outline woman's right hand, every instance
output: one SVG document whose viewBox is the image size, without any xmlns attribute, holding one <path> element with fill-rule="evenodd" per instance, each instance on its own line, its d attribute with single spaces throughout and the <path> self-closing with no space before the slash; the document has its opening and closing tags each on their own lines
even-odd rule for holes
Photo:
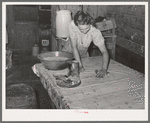
<svg viewBox="0 0 150 123">
<path fill-rule="evenodd" d="M 86 69 L 82 66 L 79 67 L 79 72 L 84 72 L 85 70 Z"/>
</svg>

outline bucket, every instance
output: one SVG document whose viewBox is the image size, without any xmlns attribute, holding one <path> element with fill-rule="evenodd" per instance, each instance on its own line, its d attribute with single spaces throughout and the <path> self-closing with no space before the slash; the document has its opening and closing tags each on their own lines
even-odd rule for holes
<svg viewBox="0 0 150 123">
<path fill-rule="evenodd" d="M 6 92 L 6 109 L 38 109 L 37 101 L 36 96 L 36 94 L 33 88 L 30 86 L 26 84 L 22 83 L 17 83 L 19 84 L 12 84 L 8 86 L 7 85 Z"/>
<path fill-rule="evenodd" d="M 60 38 L 65 38 L 69 37 L 69 31 L 68 27 L 70 22 L 71 22 L 72 18 L 71 20 L 71 14 L 70 10 L 60 10 L 56 12 L 56 36 Z"/>
</svg>

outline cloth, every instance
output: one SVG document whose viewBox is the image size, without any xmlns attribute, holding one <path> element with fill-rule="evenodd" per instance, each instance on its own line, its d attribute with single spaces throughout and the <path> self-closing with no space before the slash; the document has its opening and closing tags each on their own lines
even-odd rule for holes
<svg viewBox="0 0 150 123">
<path fill-rule="evenodd" d="M 77 41 L 77 47 L 79 51 L 80 56 L 83 57 L 87 57 L 87 52 L 88 48 L 90 45 L 93 40 L 93 42 L 94 44 L 99 47 L 103 45 L 104 43 L 104 39 L 100 31 L 100 30 L 97 29 L 91 25 L 91 27 L 89 31 L 88 30 L 87 34 L 85 34 L 81 33 L 77 26 L 75 25 L 73 20 L 72 20 L 69 25 L 70 40 L 75 41 Z M 68 40 L 65 45 L 63 49 L 61 50 L 66 51 L 73 52 L 70 44 L 70 41 Z"/>
<path fill-rule="evenodd" d="M 36 65 L 32 66 L 32 69 L 34 73 L 35 74 L 39 77 L 40 77 L 39 74 L 38 70 L 37 70 L 35 66 Z"/>
<path fill-rule="evenodd" d="M 66 76 L 62 75 L 58 75 L 60 76 L 54 76 L 56 80 L 57 85 L 64 88 L 71 88 L 79 86 L 81 83 L 81 81 L 79 77 L 72 76 L 74 77 L 70 76 L 64 75 Z"/>
<path fill-rule="evenodd" d="M 7 51 L 6 49 L 6 69 L 8 69 L 12 67 L 12 50 L 8 49 Z"/>
</svg>

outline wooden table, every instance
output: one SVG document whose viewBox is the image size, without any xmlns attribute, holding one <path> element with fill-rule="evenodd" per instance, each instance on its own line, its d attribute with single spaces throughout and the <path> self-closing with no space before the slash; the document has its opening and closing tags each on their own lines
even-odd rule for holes
<svg viewBox="0 0 150 123">
<path fill-rule="evenodd" d="M 113 60 L 110 60 L 108 71 L 110 74 L 101 79 L 95 77 L 95 70 L 98 69 L 100 70 L 102 65 L 102 58 L 103 57 L 99 56 L 98 57 L 94 57 L 82 58 L 85 69 L 86 70 L 84 72 L 80 74 L 81 81 L 81 85 L 77 87 L 73 88 L 62 88 L 58 86 L 57 87 L 56 81 L 53 75 L 55 74 L 59 75 L 66 74 L 67 69 L 63 70 L 55 71 L 48 70 L 44 68 L 44 67 L 41 63 L 33 65 L 33 71 L 39 76 L 44 87 L 47 91 L 50 97 L 58 109 L 120 109 L 144 109 L 145 107 L 145 102 L 144 104 L 145 96 L 144 92 L 145 77 L 143 74 L 136 71 L 117 62 Z"/>
</svg>

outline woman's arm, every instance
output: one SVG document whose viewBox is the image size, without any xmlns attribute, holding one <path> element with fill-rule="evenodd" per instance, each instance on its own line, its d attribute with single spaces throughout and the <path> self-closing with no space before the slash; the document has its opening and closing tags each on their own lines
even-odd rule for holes
<svg viewBox="0 0 150 123">
<path fill-rule="evenodd" d="M 109 55 L 105 45 L 104 43 L 103 45 L 99 47 L 99 49 L 102 53 L 103 57 L 102 65 L 102 69 L 99 71 L 98 71 L 96 76 L 102 78 L 107 74 L 108 65 L 109 61 Z"/>
<path fill-rule="evenodd" d="M 108 69 L 109 55 L 105 45 L 104 43 L 103 45 L 99 47 L 99 49 L 102 53 L 103 57 L 102 65 L 102 69 L 108 70 L 106 69 Z"/>
<path fill-rule="evenodd" d="M 82 63 L 81 58 L 79 54 L 78 47 L 77 49 L 77 44 L 76 40 L 71 40 L 70 38 L 70 41 L 73 51 L 75 58 L 79 63 L 80 70 L 83 71 L 84 71 L 84 68 Z"/>
<path fill-rule="evenodd" d="M 69 27 L 70 41 L 71 47 L 72 47 L 75 59 L 79 62 L 80 70 L 80 71 L 84 71 L 84 68 L 81 60 L 77 46 L 77 36 L 76 32 L 78 29 L 79 28 L 74 25 L 74 21 L 71 21 L 70 25 L 69 23 Z"/>
<path fill-rule="evenodd" d="M 102 77 L 100 78 L 104 77 L 107 72 L 109 61 L 109 55 L 105 45 L 104 40 L 105 40 L 100 31 L 101 30 L 99 30 L 95 28 L 93 28 L 93 33 L 92 34 L 93 38 L 93 42 L 99 49 L 102 53 L 103 57 L 102 65 L 102 69 L 100 71 L 96 72 L 98 77 Z"/>
</svg>

